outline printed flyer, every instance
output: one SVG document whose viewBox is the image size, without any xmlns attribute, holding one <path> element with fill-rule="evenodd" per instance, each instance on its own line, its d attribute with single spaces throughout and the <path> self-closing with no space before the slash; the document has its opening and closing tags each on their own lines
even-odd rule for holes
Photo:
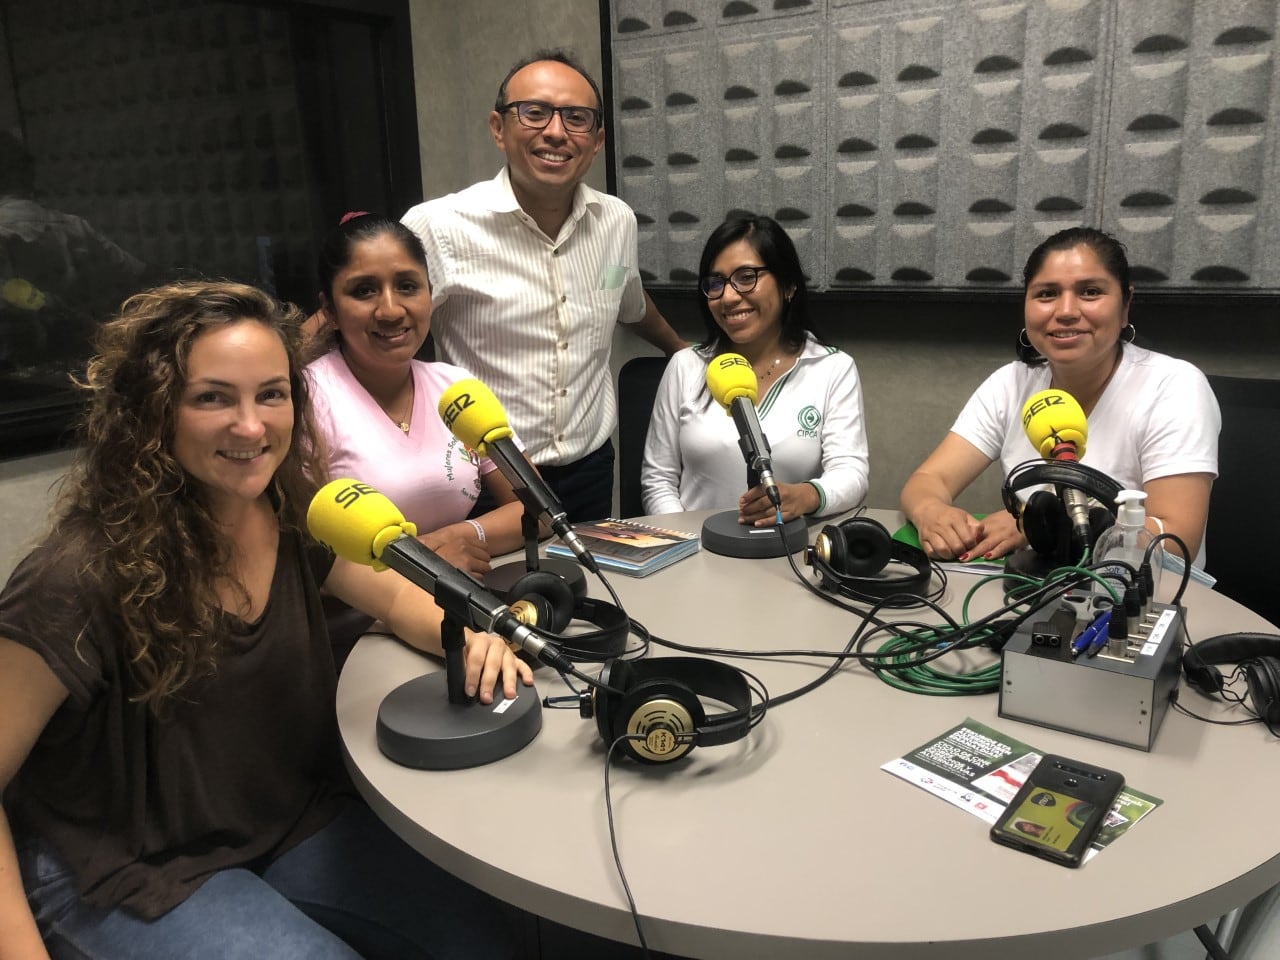
<svg viewBox="0 0 1280 960">
<path fill-rule="evenodd" d="M 882 769 L 920 787 L 991 824 L 995 822 L 1043 756 L 1035 748 L 969 718 L 944 734 L 899 758 L 882 765 Z M 1084 862 L 1090 859 L 1164 801 L 1126 786 L 1117 799 Z"/>
</svg>

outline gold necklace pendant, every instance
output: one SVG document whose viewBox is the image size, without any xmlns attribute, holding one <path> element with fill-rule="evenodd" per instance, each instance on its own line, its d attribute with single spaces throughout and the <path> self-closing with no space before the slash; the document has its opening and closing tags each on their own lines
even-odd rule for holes
<svg viewBox="0 0 1280 960">
<path fill-rule="evenodd" d="M 410 430 L 414 395 L 412 380 L 410 382 L 410 392 L 409 399 L 404 411 L 403 418 L 397 418 L 393 416 L 388 412 L 388 415 L 404 434 L 407 436 Z"/>
</svg>

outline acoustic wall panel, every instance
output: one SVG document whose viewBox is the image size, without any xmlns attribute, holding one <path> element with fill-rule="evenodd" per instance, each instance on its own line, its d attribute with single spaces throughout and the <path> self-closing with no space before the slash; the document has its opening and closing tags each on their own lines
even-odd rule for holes
<svg viewBox="0 0 1280 960">
<path fill-rule="evenodd" d="M 705 236 L 732 210 L 752 210 L 776 216 L 793 234 L 816 288 L 962 288 L 1017 285 L 1026 253 L 1042 238 L 1066 225 L 1096 224 L 1117 233 L 1128 244 L 1139 282 L 1174 287 L 1280 288 L 1280 262 L 1266 254 L 1280 239 L 1277 163 L 1277 0 L 1027 0 L 1020 2 L 913 0 L 617 0 L 611 5 L 616 93 L 613 139 L 621 195 L 638 209 L 646 280 L 689 283 Z"/>
<path fill-rule="evenodd" d="M 1116 63 L 1117 90 L 1111 120 L 1106 224 L 1128 243 L 1139 280 L 1191 287 L 1211 285 L 1251 289 L 1280 287 L 1280 272 L 1269 252 L 1277 241 L 1276 158 L 1276 60 L 1277 4 L 1268 0 L 1206 4 L 1153 4 L 1121 0 L 1117 28 Z"/>
<path fill-rule="evenodd" d="M 267 237 L 295 263 L 309 256 L 316 229 L 311 218 L 305 142 L 296 118 L 298 98 L 288 17 L 279 11 L 226 3 L 192 3 L 185 0 L 103 0 L 93 3 L 54 2 L 6 5 L 8 36 L 23 38 L 12 46 L 15 87 L 25 120 L 25 142 L 38 162 L 37 194 L 46 206 L 79 215 L 109 233 L 115 243 L 158 269 L 186 268 L 210 275 L 260 276 L 258 237 Z"/>
</svg>

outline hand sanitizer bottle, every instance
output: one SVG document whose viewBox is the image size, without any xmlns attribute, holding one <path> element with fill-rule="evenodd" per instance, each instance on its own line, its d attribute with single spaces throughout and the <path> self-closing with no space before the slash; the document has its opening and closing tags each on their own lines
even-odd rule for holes
<svg viewBox="0 0 1280 960">
<path fill-rule="evenodd" d="M 1118 560 L 1127 563 L 1136 571 L 1141 571 L 1144 555 L 1154 536 L 1146 528 L 1145 491 L 1123 490 L 1116 496 L 1117 510 L 1116 522 L 1098 538 L 1093 554 L 1099 573 L 1113 573 L 1122 580 L 1108 578 L 1123 596 L 1123 582 L 1129 582 L 1130 576 L 1125 568 L 1117 566 L 1107 567 L 1107 560 Z M 1150 563 L 1152 582 L 1146 594 L 1153 600 L 1159 584 L 1164 554 L 1163 545 L 1158 544 L 1152 552 Z"/>
</svg>

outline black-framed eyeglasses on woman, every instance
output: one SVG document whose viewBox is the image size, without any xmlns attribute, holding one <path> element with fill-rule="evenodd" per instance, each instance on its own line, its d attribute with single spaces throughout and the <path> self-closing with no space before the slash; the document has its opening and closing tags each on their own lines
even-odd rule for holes
<svg viewBox="0 0 1280 960">
<path fill-rule="evenodd" d="M 730 284 L 737 293 L 744 294 L 751 292 L 757 284 L 760 273 L 771 272 L 768 267 L 743 266 L 733 271 L 728 278 L 717 275 L 704 276 L 700 282 L 700 288 L 707 299 L 714 300 L 722 298 L 726 284 Z"/>
<path fill-rule="evenodd" d="M 594 131 L 600 123 L 601 117 L 600 111 L 586 106 L 571 105 L 558 107 L 542 101 L 530 100 L 520 100 L 503 104 L 502 112 L 514 109 L 518 120 L 524 126 L 535 129 L 545 129 L 555 115 L 559 114 L 562 124 L 566 131 L 577 133 L 588 133 Z"/>
</svg>

